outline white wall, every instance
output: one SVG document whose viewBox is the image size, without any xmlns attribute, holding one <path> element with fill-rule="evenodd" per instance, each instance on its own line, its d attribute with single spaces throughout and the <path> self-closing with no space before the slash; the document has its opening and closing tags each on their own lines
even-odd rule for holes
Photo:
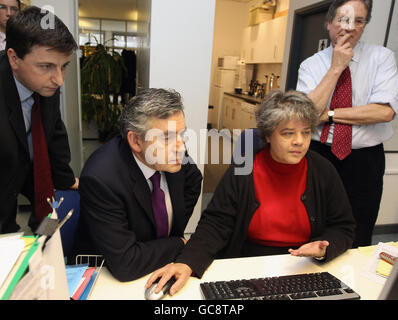
<svg viewBox="0 0 398 320">
<path fill-rule="evenodd" d="M 215 0 L 198 1 L 194 0 L 152 0 L 150 43 L 150 72 L 149 87 L 172 88 L 181 93 L 185 107 L 185 112 L 187 127 L 195 131 L 199 135 L 200 129 L 205 129 L 207 125 L 207 117 L 209 90 L 215 5 Z M 187 227 L 187 232 L 193 232 L 200 217 L 201 196 L 192 217 Z M 204 164 L 197 164 L 203 174 Z M 200 150 L 201 154 L 205 154 L 205 150 Z"/>
<path fill-rule="evenodd" d="M 379 215 L 376 225 L 393 224 L 398 224 L 398 199 L 396 190 L 398 185 L 398 154 L 390 153 L 386 153 L 386 172 L 384 178 L 384 188 Z M 370 23 L 367 27 L 363 35 L 362 40 L 373 43 L 383 44 L 385 37 L 389 11 L 391 6 L 391 0 L 373 1 L 373 8 L 372 19 Z M 291 1 L 290 4 L 289 15 L 286 38 L 286 44 L 284 56 L 284 63 L 282 69 L 281 89 L 285 88 L 288 64 L 290 52 L 291 39 L 293 26 L 293 19 L 295 10 L 300 9 L 322 2 L 318 0 L 302 0 L 298 1 Z"/>
</svg>

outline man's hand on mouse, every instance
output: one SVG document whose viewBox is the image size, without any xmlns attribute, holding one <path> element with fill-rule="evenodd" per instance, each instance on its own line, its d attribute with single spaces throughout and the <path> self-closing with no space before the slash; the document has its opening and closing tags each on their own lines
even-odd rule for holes
<svg viewBox="0 0 398 320">
<path fill-rule="evenodd" d="M 148 280 L 145 286 L 146 289 L 150 287 L 159 277 L 160 279 L 155 289 L 155 293 L 159 293 L 160 291 L 170 278 L 174 276 L 176 281 L 171 287 L 169 291 L 169 295 L 173 295 L 181 289 L 185 284 L 191 275 L 192 274 L 192 270 L 188 265 L 180 263 L 171 263 L 167 265 L 153 272 L 153 273 Z"/>
</svg>

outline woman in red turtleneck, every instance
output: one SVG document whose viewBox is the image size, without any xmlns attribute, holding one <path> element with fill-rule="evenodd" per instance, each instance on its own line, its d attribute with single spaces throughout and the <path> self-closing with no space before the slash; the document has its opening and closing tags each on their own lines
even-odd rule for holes
<svg viewBox="0 0 398 320">
<path fill-rule="evenodd" d="M 201 277 L 214 258 L 222 258 L 289 253 L 295 256 L 306 256 L 327 262 L 352 247 L 355 224 L 350 205 L 342 183 L 333 165 L 323 157 L 309 150 L 312 131 L 318 123 L 318 114 L 311 100 L 303 93 L 292 91 L 285 93 L 277 91 L 269 94 L 256 111 L 257 133 L 262 145 L 258 148 L 254 142 L 252 151 L 246 142 L 245 154 L 253 155 L 253 170 L 248 174 L 240 174 L 243 165 L 232 164 L 220 182 L 210 203 L 202 215 L 196 230 L 174 263 L 161 268 L 154 272 L 147 282 L 147 288 L 158 278 L 162 277 L 157 287 L 159 291 L 163 284 L 173 275 L 177 280 L 170 290 L 171 295 L 179 290 L 185 283 L 191 274 Z"/>
</svg>

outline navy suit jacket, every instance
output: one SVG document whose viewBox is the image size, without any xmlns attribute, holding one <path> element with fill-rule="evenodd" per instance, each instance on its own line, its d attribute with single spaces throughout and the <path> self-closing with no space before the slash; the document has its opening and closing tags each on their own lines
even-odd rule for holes
<svg viewBox="0 0 398 320">
<path fill-rule="evenodd" d="M 26 131 L 20 99 L 12 72 L 5 51 L 0 51 L 0 167 L 0 232 L 13 232 L 18 229 L 15 223 L 16 205 L 17 197 L 24 185 L 28 190 L 29 196 L 33 196 L 32 163 L 30 159 Z M 59 106 L 59 89 L 52 97 L 40 97 L 41 107 L 41 117 L 47 144 L 53 182 L 56 189 L 69 189 L 75 182 L 75 176 L 69 165 L 71 157 L 67 133 L 61 117 Z M 26 181 L 32 182 L 30 186 L 25 185 Z"/>
<path fill-rule="evenodd" d="M 188 221 L 191 216 L 201 190 L 202 174 L 194 163 L 184 164 L 179 172 L 173 173 L 165 173 L 170 194 L 173 210 L 173 220 L 171 232 L 169 238 L 156 239 L 156 226 L 152 211 L 151 194 L 147 181 L 136 163 L 129 145 L 121 136 L 117 136 L 95 151 L 87 161 L 83 169 L 80 179 L 79 190 L 81 198 L 81 221 L 78 232 L 76 247 L 80 247 L 87 253 L 98 253 L 104 256 L 108 268 L 115 277 L 121 281 L 131 281 L 149 273 L 173 261 L 184 245 L 181 239 Z"/>
</svg>

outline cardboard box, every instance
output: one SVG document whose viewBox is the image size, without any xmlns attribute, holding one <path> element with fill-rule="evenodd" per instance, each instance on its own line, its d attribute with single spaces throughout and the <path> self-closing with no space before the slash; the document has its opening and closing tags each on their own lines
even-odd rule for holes
<svg viewBox="0 0 398 320">
<path fill-rule="evenodd" d="M 249 25 L 256 25 L 266 21 L 273 20 L 274 16 L 275 9 L 273 8 L 266 9 L 259 7 L 251 9 L 250 8 L 249 15 Z"/>
</svg>

